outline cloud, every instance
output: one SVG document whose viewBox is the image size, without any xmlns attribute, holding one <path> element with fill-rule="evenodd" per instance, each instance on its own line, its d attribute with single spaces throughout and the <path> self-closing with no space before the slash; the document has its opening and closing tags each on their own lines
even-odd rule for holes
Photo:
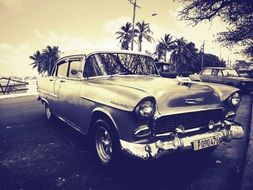
<svg viewBox="0 0 253 190">
<path fill-rule="evenodd" d="M 119 18 L 109 21 L 106 22 L 103 30 L 104 32 L 113 33 L 113 34 L 120 29 L 120 27 L 124 25 L 128 22 L 130 22 L 131 24 L 132 20 L 128 17 L 119 17 Z"/>
<path fill-rule="evenodd" d="M 92 41 L 87 39 L 82 36 L 71 36 L 67 34 L 58 34 L 52 31 L 48 31 L 47 33 L 43 34 L 39 31 L 37 29 L 34 34 L 40 39 L 41 43 L 39 49 L 43 49 L 44 48 L 48 45 L 53 46 L 58 46 L 59 48 L 62 52 L 83 51 L 98 49 L 103 49 L 107 48 L 108 49 L 110 48 L 117 49 L 117 44 L 114 37 L 109 35 L 109 37 L 107 37 L 101 40 L 96 40 Z"/>
<path fill-rule="evenodd" d="M 5 43 L 1 43 L 3 44 L 0 44 L 0 49 L 5 50 L 11 50 L 13 47 L 9 44 Z"/>
<path fill-rule="evenodd" d="M 129 17 L 120 17 L 113 20 L 107 21 L 101 31 L 102 39 L 96 39 L 92 40 L 84 37 L 85 36 L 73 36 L 69 34 L 56 33 L 55 31 L 42 32 L 38 29 L 34 31 L 33 41 L 31 41 L 31 44 L 25 43 L 14 45 L 6 43 L 0 43 L 0 67 L 1 65 L 0 76 L 32 76 L 37 75 L 37 71 L 31 67 L 29 56 L 38 50 L 40 51 L 48 46 L 58 46 L 61 52 L 86 52 L 87 50 L 108 49 L 119 49 L 119 44 L 117 39 L 115 33 L 122 25 L 131 20 Z M 214 41 L 216 33 L 225 30 L 226 25 L 218 20 L 213 22 L 212 25 L 208 23 L 202 23 L 195 27 L 190 26 L 185 22 L 175 20 L 172 25 L 162 27 L 153 23 L 150 24 L 155 42 L 151 43 L 143 42 L 143 51 L 147 50 L 153 52 L 154 52 L 157 41 L 165 35 L 163 34 L 171 34 L 176 38 L 183 37 L 187 40 L 195 43 L 198 50 L 205 40 L 205 52 L 209 52 L 218 56 L 221 55 L 225 60 L 230 59 L 230 60 L 241 59 L 241 55 L 233 55 L 233 51 L 224 48 L 219 44 Z M 14 1 L 18 4 L 22 5 L 22 0 L 18 1 Z M 137 44 L 134 44 L 135 50 L 137 49 Z M 176 13 L 170 12 L 171 16 Z M 4 0 L 0 0 L 1 4 Z M 8 4 L 8 6 L 16 6 Z M 32 42 L 36 42 L 36 44 L 32 44 Z"/>
<path fill-rule="evenodd" d="M 85 53 L 93 50 L 104 49 L 119 49 L 116 42 L 115 38 L 112 36 L 105 38 L 101 40 L 92 41 L 85 38 L 81 36 L 71 36 L 67 34 L 58 34 L 52 31 L 44 33 L 38 30 L 34 30 L 34 35 L 40 43 L 36 47 L 31 45 L 32 44 L 23 43 L 15 46 L 7 43 L 0 43 L 0 65 L 1 67 L 0 72 L 0 76 L 34 76 L 38 75 L 36 69 L 32 69 L 32 66 L 29 64 L 32 62 L 29 57 L 31 55 L 38 50 L 41 51 L 49 45 L 52 46 L 58 46 L 61 52 L 67 54 L 71 52 L 79 52 Z"/>
<path fill-rule="evenodd" d="M 0 44 L 0 56 L 1 54 L 0 63 L 1 68 L 0 72 L 0 76 L 33 76 L 37 75 L 36 71 L 32 69 L 31 64 L 30 66 L 31 60 L 29 59 L 29 55 L 31 55 L 31 47 L 27 44 L 21 44 L 17 46 L 13 46 L 10 44 Z"/>
<path fill-rule="evenodd" d="M 1 4 L 6 7 L 13 10 L 19 10 L 23 9 L 23 4 L 24 0 L 0 0 L 0 4 Z"/>
</svg>

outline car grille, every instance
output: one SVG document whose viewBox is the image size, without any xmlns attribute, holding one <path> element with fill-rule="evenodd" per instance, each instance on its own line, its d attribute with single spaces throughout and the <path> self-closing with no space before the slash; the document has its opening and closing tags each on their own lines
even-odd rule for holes
<svg viewBox="0 0 253 190">
<path fill-rule="evenodd" d="M 223 111 L 222 109 L 216 109 L 212 110 L 207 110 L 194 112 L 175 114 L 171 115 L 163 116 L 155 120 L 154 124 L 153 129 L 154 134 L 159 134 L 171 132 L 174 132 L 176 127 L 181 126 L 183 126 L 185 130 L 201 127 L 207 127 L 210 120 L 215 121 L 213 122 L 218 122 L 222 119 Z"/>
</svg>

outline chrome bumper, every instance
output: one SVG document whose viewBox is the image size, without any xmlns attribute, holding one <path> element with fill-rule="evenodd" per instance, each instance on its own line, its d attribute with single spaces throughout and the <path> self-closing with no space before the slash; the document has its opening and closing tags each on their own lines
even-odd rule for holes
<svg viewBox="0 0 253 190">
<path fill-rule="evenodd" d="M 229 123 L 231 124 L 229 127 L 217 130 L 217 131 L 210 132 L 202 134 L 192 135 L 194 136 L 185 137 L 181 138 L 176 135 L 175 136 L 173 140 L 166 141 L 158 140 L 156 142 L 147 144 L 140 144 L 129 142 L 122 140 L 120 140 L 122 150 L 135 157 L 137 157 L 146 160 L 152 158 L 158 158 L 162 155 L 165 154 L 179 150 L 193 150 L 193 142 L 198 140 L 207 138 L 209 137 L 218 136 L 219 138 L 220 143 L 223 142 L 228 142 L 232 140 L 230 139 L 239 139 L 244 137 L 244 130 L 242 126 L 237 124 L 233 124 Z"/>
</svg>

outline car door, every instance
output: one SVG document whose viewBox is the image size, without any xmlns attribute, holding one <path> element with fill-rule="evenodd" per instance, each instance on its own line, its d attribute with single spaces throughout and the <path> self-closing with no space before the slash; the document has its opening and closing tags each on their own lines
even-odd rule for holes
<svg viewBox="0 0 253 190">
<path fill-rule="evenodd" d="M 204 69 L 200 75 L 200 77 L 201 81 L 206 82 L 212 82 L 212 69 L 211 68 L 207 68 L 205 69 Z"/>
<path fill-rule="evenodd" d="M 212 77 L 210 78 L 212 78 L 212 82 L 216 83 L 223 84 L 223 77 L 222 70 L 218 69 L 213 69 L 212 73 Z"/>
<path fill-rule="evenodd" d="M 56 79 L 54 83 L 54 92 L 57 97 L 57 101 L 54 101 L 54 105 L 53 110 L 54 108 L 54 113 L 59 116 L 62 116 L 62 110 L 60 109 L 61 105 L 62 102 L 60 98 L 59 93 L 61 86 L 61 84 L 65 82 L 67 74 L 68 64 L 67 60 L 66 59 L 59 61 L 57 64 L 55 74 L 56 75 Z"/>
<path fill-rule="evenodd" d="M 39 84 L 42 89 L 46 89 L 46 94 L 45 92 L 46 100 L 47 100 L 49 105 L 52 112 L 55 113 L 55 110 L 56 104 L 58 100 L 58 95 L 55 91 L 55 83 L 57 78 L 56 75 L 56 67 L 54 67 L 52 72 L 50 76 L 48 77 L 43 77 L 42 80 L 41 84 Z"/>
<path fill-rule="evenodd" d="M 66 75 L 63 79 L 62 77 L 57 84 L 59 85 L 59 92 L 58 90 L 59 98 L 59 112 L 61 116 L 62 117 L 75 127 L 79 129 L 79 121 L 81 116 L 82 118 L 82 113 L 80 113 L 80 92 L 82 89 L 81 74 L 82 76 L 81 63 L 83 59 L 82 57 L 71 57 L 73 58 L 69 58 L 66 62 L 67 67 L 66 71 Z"/>
</svg>

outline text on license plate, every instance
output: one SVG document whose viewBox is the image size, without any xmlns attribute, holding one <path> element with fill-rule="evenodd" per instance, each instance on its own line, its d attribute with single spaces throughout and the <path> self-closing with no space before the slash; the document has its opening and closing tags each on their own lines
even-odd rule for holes
<svg viewBox="0 0 253 190">
<path fill-rule="evenodd" d="M 205 138 L 198 140 L 194 141 L 193 143 L 193 147 L 194 151 L 204 149 L 210 147 L 219 145 L 219 137 L 217 136 L 213 136 L 211 137 Z"/>
</svg>

